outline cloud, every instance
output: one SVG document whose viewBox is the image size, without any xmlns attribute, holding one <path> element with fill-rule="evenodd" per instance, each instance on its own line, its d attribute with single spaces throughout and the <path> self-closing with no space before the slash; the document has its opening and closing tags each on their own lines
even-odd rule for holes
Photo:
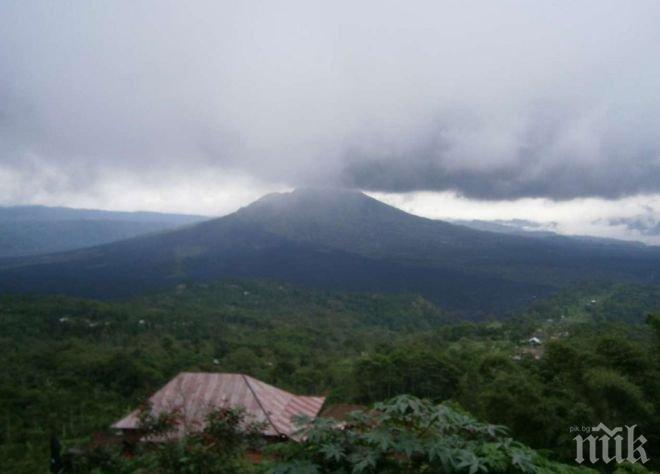
<svg viewBox="0 0 660 474">
<path fill-rule="evenodd" d="M 655 222 L 660 221 L 660 194 L 631 196 L 615 200 L 600 198 L 581 198 L 565 201 L 557 201 L 546 198 L 526 198 L 496 201 L 470 199 L 453 192 L 369 193 L 375 198 L 408 212 L 429 218 L 453 221 L 468 221 L 540 231 L 550 231 L 565 235 L 595 236 L 618 239 L 640 241 L 653 245 L 660 245 L 660 234 L 653 234 L 651 230 Z"/>
<path fill-rule="evenodd" d="M 660 219 L 648 215 L 646 216 L 640 216 L 625 218 L 617 218 L 608 220 L 610 225 L 624 225 L 627 229 L 638 232 L 645 236 L 660 236 Z"/>
<path fill-rule="evenodd" d="M 259 189 L 321 184 L 332 184 L 382 192 L 445 191 L 483 200 L 515 200 L 528 197 L 562 200 L 593 196 L 611 199 L 660 191 L 660 96 L 656 93 L 660 77 L 660 31 L 657 27 L 660 3 L 642 0 L 632 3 L 610 1 L 562 2 L 424 2 L 414 5 L 385 1 L 349 2 L 290 1 L 282 3 L 240 1 L 183 3 L 174 1 L 114 2 L 29 2 L 9 0 L 0 5 L 0 185 L 4 202 L 26 201 L 36 194 L 59 200 L 64 196 L 90 196 L 123 182 L 125 194 L 139 196 L 163 183 L 158 193 L 166 193 L 173 177 L 209 186 L 205 176 L 221 176 L 223 184 L 235 189 L 251 179 Z"/>
<path fill-rule="evenodd" d="M 343 172 L 344 181 L 350 185 L 381 191 L 406 192 L 420 190 L 453 190 L 468 197 L 480 199 L 515 199 L 523 197 L 546 197 L 559 200 L 591 196 L 615 198 L 642 193 L 656 192 L 660 187 L 660 136 L 649 130 L 655 120 L 648 122 L 651 112 L 639 114 L 616 105 L 611 105 L 585 110 L 568 105 L 561 113 L 547 113 L 554 105 L 532 107 L 532 111 L 526 109 L 527 105 L 517 112 L 515 118 L 499 117 L 497 121 L 486 121 L 475 114 L 472 120 L 448 117 L 438 121 L 422 137 L 400 146 L 364 147 L 364 142 L 356 145 Z"/>
</svg>

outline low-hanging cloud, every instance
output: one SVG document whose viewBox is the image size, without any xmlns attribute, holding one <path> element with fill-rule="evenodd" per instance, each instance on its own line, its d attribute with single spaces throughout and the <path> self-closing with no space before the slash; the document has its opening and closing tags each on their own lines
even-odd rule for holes
<svg viewBox="0 0 660 474">
<path fill-rule="evenodd" d="M 465 196 L 491 200 L 543 197 L 558 200 L 592 196 L 609 198 L 660 192 L 660 93 L 660 31 L 657 27 L 660 4 L 652 1 L 522 2 L 314 2 L 306 1 L 262 3 L 243 1 L 46 2 L 8 1 L 0 5 L 0 180 L 5 179 L 5 201 L 22 201 L 26 194 L 46 189 L 50 194 L 92 191 L 120 172 L 153 182 L 173 174 L 190 177 L 210 172 L 241 176 L 280 186 L 331 184 L 384 192 L 451 190 Z"/>
</svg>

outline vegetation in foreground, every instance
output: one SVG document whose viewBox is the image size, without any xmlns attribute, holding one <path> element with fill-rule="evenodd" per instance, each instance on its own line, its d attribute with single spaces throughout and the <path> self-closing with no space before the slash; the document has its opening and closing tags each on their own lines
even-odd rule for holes
<svg viewBox="0 0 660 474">
<path fill-rule="evenodd" d="M 345 473 L 475 473 L 480 472 L 503 473 L 566 473 L 593 472 L 589 469 L 573 467 L 553 462 L 529 447 L 512 439 L 503 427 L 479 422 L 449 404 L 436 404 L 410 396 L 399 396 L 386 402 L 375 404 L 371 410 L 352 412 L 344 424 L 331 419 L 299 420 L 302 442 L 284 442 L 265 447 L 259 445 L 258 428 L 247 420 L 243 411 L 236 409 L 220 409 L 210 413 L 203 431 L 190 434 L 184 438 L 155 443 L 142 443 L 130 457 L 121 454 L 121 448 L 98 449 L 77 460 L 77 467 L 71 467 L 71 472 L 121 473 L 147 472 L 152 473 L 222 473 L 315 474 L 324 472 Z M 161 414 L 157 419 L 145 413 L 143 427 L 147 439 L 166 437 L 168 432 L 175 430 L 179 422 L 176 414 Z M 251 448 L 266 453 L 259 463 L 252 463 L 246 459 L 246 451 Z"/>
<path fill-rule="evenodd" d="M 173 291 L 123 302 L 101 302 L 58 297 L 5 297 L 0 300 L 0 455 L 9 473 L 40 473 L 48 463 L 48 441 L 52 434 L 61 439 L 65 448 L 87 444 L 92 433 L 104 430 L 182 370 L 244 372 L 293 392 L 329 395 L 329 402 L 372 403 L 406 393 L 438 402 L 451 401 L 485 422 L 507 426 L 511 436 L 553 461 L 570 463 L 575 454 L 570 426 L 604 423 L 609 426 L 636 425 L 649 440 L 647 450 L 652 463 L 658 463 L 660 387 L 660 319 L 645 316 L 656 301 L 657 289 L 624 286 L 576 289 L 539 304 L 507 321 L 492 320 L 481 323 L 456 323 L 451 315 L 414 295 L 383 295 L 315 292 L 269 282 L 233 281 L 217 284 L 180 287 Z M 525 341 L 534 334 L 544 342 L 532 351 Z"/>
</svg>

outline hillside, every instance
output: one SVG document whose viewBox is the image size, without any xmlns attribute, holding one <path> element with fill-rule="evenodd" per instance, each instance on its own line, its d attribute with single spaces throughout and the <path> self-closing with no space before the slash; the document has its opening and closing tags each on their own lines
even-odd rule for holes
<svg viewBox="0 0 660 474">
<path fill-rule="evenodd" d="M 217 284 L 188 286 L 123 302 L 103 302 L 62 297 L 0 297 L 0 391 L 0 456 L 10 462 L 10 472 L 33 473 L 46 462 L 48 437 L 51 430 L 65 440 L 76 440 L 103 429 L 179 371 L 188 370 L 214 371 L 220 369 L 250 373 L 286 388 L 309 392 L 334 390 L 337 396 L 347 397 L 352 385 L 339 381 L 346 378 L 349 368 L 344 362 L 381 343 L 418 332 L 437 328 L 452 320 L 446 313 L 418 296 L 406 295 L 348 294 L 312 291 L 272 282 L 229 281 Z"/>
<path fill-rule="evenodd" d="M 94 246 L 142 235 L 171 229 L 203 220 L 201 216 L 171 214 L 144 212 L 125 212 L 90 210 L 40 206 L 15 206 L 13 207 L 0 207 L 0 258 L 25 256 L 65 251 Z"/>
<path fill-rule="evenodd" d="M 403 393 L 456 403 L 485 421 L 507 425 L 513 436 L 568 463 L 574 458 L 574 443 L 566 428 L 576 423 L 591 425 L 601 421 L 613 426 L 634 422 L 649 440 L 649 455 L 656 460 L 658 434 L 658 362 L 653 327 L 660 331 L 660 319 L 648 319 L 652 326 L 607 323 L 619 317 L 616 311 L 601 319 L 570 318 L 561 324 L 562 337 L 544 342 L 545 354 L 539 361 L 530 357 L 515 359 L 528 337 L 556 311 L 571 312 L 593 288 L 551 300 L 507 322 L 455 323 L 444 310 L 415 295 L 352 294 L 309 290 L 273 282 L 234 280 L 212 284 L 185 285 L 166 292 L 119 302 L 104 302 L 63 297 L 0 297 L 0 364 L 4 369 L 0 374 L 0 453 L 9 472 L 37 472 L 47 463 L 48 437 L 54 432 L 67 447 L 83 445 L 95 431 L 106 431 L 109 424 L 127 413 L 180 371 L 243 372 L 292 392 L 327 395 L 331 403 L 371 403 Z M 632 313 L 644 314 L 655 294 L 641 287 L 617 294 Z M 553 328 L 542 326 L 549 335 Z"/>
<path fill-rule="evenodd" d="M 124 297 L 175 286 L 180 283 L 210 281 L 222 278 L 267 278 L 301 284 L 311 287 L 356 291 L 409 292 L 418 293 L 444 306 L 474 317 L 510 310 L 579 281 L 629 281 L 652 284 L 660 279 L 660 248 L 630 245 L 614 246 L 565 237 L 558 241 L 481 231 L 411 215 L 357 192 L 321 189 L 303 189 L 289 193 L 269 195 L 230 215 L 165 233 L 140 237 L 84 250 L 32 258 L 5 260 L 0 271 L 0 292 L 58 293 L 99 298 Z"/>
</svg>

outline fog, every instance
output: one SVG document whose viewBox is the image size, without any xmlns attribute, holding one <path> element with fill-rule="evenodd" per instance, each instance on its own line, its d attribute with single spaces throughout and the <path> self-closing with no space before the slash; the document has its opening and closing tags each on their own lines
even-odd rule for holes
<svg viewBox="0 0 660 474">
<path fill-rule="evenodd" d="M 309 185 L 333 185 L 392 195 L 428 192 L 486 204 L 538 199 L 554 203 L 599 199 L 607 201 L 638 200 L 660 193 L 660 91 L 660 27 L 660 2 L 589 1 L 579 2 L 310 2 L 174 2 L 3 1 L 0 7 L 0 204 L 33 202 L 106 207 L 223 213 L 267 191 Z M 607 218 L 619 226 L 638 212 Z M 657 218 L 659 209 L 651 209 L 651 219 Z"/>
</svg>

